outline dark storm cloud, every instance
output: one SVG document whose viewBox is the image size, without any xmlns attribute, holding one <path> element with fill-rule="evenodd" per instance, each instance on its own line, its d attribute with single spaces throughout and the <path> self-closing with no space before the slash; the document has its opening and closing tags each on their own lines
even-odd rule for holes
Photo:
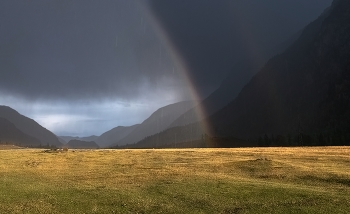
<svg viewBox="0 0 350 214">
<path fill-rule="evenodd" d="M 317 18 L 323 10 L 331 4 L 332 0 L 237 0 L 233 1 L 229 0 L 192 0 L 188 1 L 170 0 L 150 0 L 152 10 L 161 22 L 175 44 L 178 47 L 191 68 L 191 75 L 200 93 L 205 95 L 209 93 L 212 89 L 216 87 L 237 60 L 247 57 L 255 57 L 292 36 L 313 20 Z"/>
<path fill-rule="evenodd" d="M 119 125 L 131 125 L 140 123 L 158 108 L 184 99 L 188 93 L 183 73 L 171 57 L 167 41 L 163 41 L 164 35 L 157 35 L 154 27 L 159 27 L 148 17 L 155 17 L 161 24 L 189 67 L 188 74 L 202 97 L 215 89 L 235 62 L 244 57 L 261 54 L 267 48 L 280 43 L 314 19 L 330 4 L 332 0 L 159 0 L 98 0 L 2 0 L 0 4 L 0 104 L 10 106 L 27 116 L 34 119 L 56 134 L 84 136 L 101 133 Z"/>
<path fill-rule="evenodd" d="M 140 91 L 146 83 L 151 88 L 164 79 L 178 79 L 178 74 L 173 72 L 171 58 L 164 52 L 160 62 L 160 51 L 164 48 L 148 22 L 139 2 L 126 0 L 114 1 L 43 1 L 0 1 L 1 26 L 0 37 L 0 91 L 20 95 L 27 98 L 60 99 L 93 99 L 97 97 L 115 97 L 126 99 L 140 95 Z"/>
<path fill-rule="evenodd" d="M 149 22 L 144 1 L 121 0 L 117 1 L 108 0 L 100 1 L 84 0 L 68 1 L 55 0 L 49 1 L 43 0 L 29 1 L 0 1 L 0 92 L 9 93 L 31 99 L 83 99 L 110 98 L 129 99 L 144 96 L 154 90 L 160 90 L 165 86 L 170 91 L 184 88 L 180 73 L 175 67 L 171 58 Z M 257 0 L 193 0 L 189 1 L 167 0 L 152 0 L 147 2 L 150 6 L 151 10 L 163 25 L 171 39 L 190 66 L 189 75 L 202 96 L 206 95 L 217 87 L 234 63 L 242 58 L 256 54 L 283 41 L 319 15 L 322 10 L 330 4 L 331 0 L 267 0 L 263 1 Z"/>
</svg>

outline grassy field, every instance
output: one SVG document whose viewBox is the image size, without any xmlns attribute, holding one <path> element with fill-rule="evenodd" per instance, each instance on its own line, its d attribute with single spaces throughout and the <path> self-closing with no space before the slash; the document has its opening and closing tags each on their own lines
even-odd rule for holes
<svg viewBox="0 0 350 214">
<path fill-rule="evenodd" d="M 254 148 L 232 149 L 175 149 L 153 150 L 72 150 L 60 153 L 46 153 L 42 150 L 32 149 L 22 149 L 0 150 L 0 213 L 228 213 L 350 213 L 350 147 L 311 147 L 307 148 Z"/>
</svg>

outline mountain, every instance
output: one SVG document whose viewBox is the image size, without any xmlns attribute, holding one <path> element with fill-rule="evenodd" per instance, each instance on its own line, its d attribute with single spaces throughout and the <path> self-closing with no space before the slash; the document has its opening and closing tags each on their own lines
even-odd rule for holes
<svg viewBox="0 0 350 214">
<path fill-rule="evenodd" d="M 186 125 L 192 123 L 200 121 L 213 114 L 224 107 L 228 104 L 234 99 L 235 99 L 245 84 L 247 84 L 254 74 L 256 74 L 271 57 L 276 55 L 284 51 L 292 44 L 296 41 L 301 34 L 301 31 L 300 31 L 287 40 L 273 48 L 268 49 L 260 51 L 260 53 L 240 61 L 235 64 L 222 83 L 218 89 L 217 89 L 205 99 L 197 106 L 189 110 L 183 114 L 172 123 L 169 128 L 173 127 Z M 200 115 L 196 113 L 201 110 L 198 108 L 202 108 L 206 114 Z"/>
<path fill-rule="evenodd" d="M 74 140 L 89 141 L 95 141 L 98 137 L 99 136 L 91 135 L 93 136 L 83 137 L 79 137 L 75 136 L 77 137 L 67 136 L 57 136 L 63 140 L 63 141 L 68 142 L 71 140 L 72 140 L 76 139 Z"/>
<path fill-rule="evenodd" d="M 110 146 L 118 146 L 135 143 L 143 139 L 148 136 L 153 135 L 165 129 L 176 119 L 182 114 L 187 111 L 191 108 L 196 105 L 197 102 L 193 101 L 183 101 L 163 107 L 154 112 L 151 116 L 144 121 L 138 126 L 128 135 L 119 141 L 118 141 Z"/>
<path fill-rule="evenodd" d="M 60 137 L 58 135 L 58 139 L 60 143 L 64 145 L 65 144 L 67 144 L 67 141 L 66 141 Z"/>
<path fill-rule="evenodd" d="M 102 148 L 108 147 L 117 141 L 121 140 L 122 139 L 128 135 L 140 125 L 138 124 L 131 126 L 119 126 L 112 129 L 104 133 L 96 139 L 95 140 L 98 145 Z"/>
<path fill-rule="evenodd" d="M 212 146 L 211 142 L 216 142 L 215 146 L 225 147 L 234 146 L 297 145 L 344 145 L 350 142 L 350 36 L 350 1 L 344 0 L 335 0 L 329 8 L 317 19 L 306 27 L 298 39 L 285 51 L 269 60 L 266 64 L 243 88 L 236 98 L 223 108 L 205 120 L 195 123 L 180 127 L 174 127 L 140 141 L 135 147 L 152 147 L 157 142 L 168 145 L 178 141 L 175 136 L 183 134 L 181 141 L 183 142 L 198 139 L 198 133 L 188 130 L 196 130 L 205 123 L 209 126 L 210 133 L 202 133 L 200 136 L 207 146 Z"/>
<path fill-rule="evenodd" d="M 80 149 L 98 149 L 99 147 L 94 141 L 90 141 L 90 142 L 78 140 L 72 139 L 74 140 L 70 140 L 65 146 L 69 148 Z"/>
<path fill-rule="evenodd" d="M 22 146 L 39 146 L 41 143 L 41 141 L 35 138 L 24 133 L 20 130 L 12 123 L 6 119 L 0 117 L 0 144 L 4 144 Z"/>
<path fill-rule="evenodd" d="M 211 117 L 208 121 L 217 136 L 233 136 L 244 139 L 265 139 L 275 144 L 298 143 L 303 145 L 322 144 L 344 144 L 350 140 L 350 89 L 350 0 L 334 0 L 331 7 L 324 12 L 319 18 L 307 26 L 298 40 L 285 52 L 271 59 L 263 68 L 243 89 L 235 100 Z"/>
<path fill-rule="evenodd" d="M 47 144 L 56 146 L 60 146 L 62 145 L 54 134 L 40 125 L 35 121 L 18 113 L 18 112 L 7 106 L 0 106 L 0 117 L 4 118 L 11 122 L 12 123 L 20 130 L 24 133 L 40 140 L 42 145 L 47 145 Z"/>
</svg>

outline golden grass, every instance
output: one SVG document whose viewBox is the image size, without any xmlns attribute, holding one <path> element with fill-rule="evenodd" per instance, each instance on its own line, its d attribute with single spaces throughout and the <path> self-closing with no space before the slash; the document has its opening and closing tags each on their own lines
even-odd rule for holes
<svg viewBox="0 0 350 214">
<path fill-rule="evenodd" d="M 22 147 L 20 147 L 13 145 L 4 145 L 0 144 L 0 150 L 16 149 L 22 149 Z"/>
<path fill-rule="evenodd" d="M 120 213 L 188 212 L 199 213 L 264 213 L 268 212 L 281 213 L 286 211 L 324 213 L 329 211 L 350 212 L 350 147 L 314 147 L 292 148 L 277 147 L 273 148 L 204 149 L 120 150 L 72 150 L 60 153 L 47 153 L 37 149 L 9 150 L 0 150 L 0 213 L 109 213 L 113 212 Z"/>
</svg>

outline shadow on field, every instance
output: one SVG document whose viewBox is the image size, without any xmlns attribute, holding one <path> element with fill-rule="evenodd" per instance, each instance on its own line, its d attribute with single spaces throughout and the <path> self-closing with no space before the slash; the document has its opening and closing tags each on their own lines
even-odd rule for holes
<svg viewBox="0 0 350 214">
<path fill-rule="evenodd" d="M 299 179 L 300 179 L 307 182 L 312 182 L 323 183 L 343 185 L 350 187 L 350 179 L 346 178 L 342 178 L 337 176 L 331 175 L 328 177 L 323 177 L 311 175 L 307 175 L 305 176 L 300 176 Z"/>
<path fill-rule="evenodd" d="M 292 176 L 291 172 L 295 172 L 295 168 L 290 166 L 290 165 L 285 164 L 265 158 L 259 158 L 254 160 L 240 161 L 236 163 L 236 167 L 240 169 L 241 171 L 249 176 L 254 178 L 267 179 L 283 179 L 287 178 L 292 177 Z"/>
<path fill-rule="evenodd" d="M 333 185 L 341 185 L 345 186 L 350 187 L 350 179 L 328 173 L 317 172 L 313 172 L 302 170 L 287 164 L 276 161 L 270 160 L 266 158 L 261 158 L 253 160 L 241 161 L 234 164 L 239 169 L 245 174 L 252 178 L 261 179 L 266 179 L 289 180 L 289 181 L 293 180 L 297 182 L 305 183 L 311 185 L 319 183 L 325 183 Z"/>
</svg>

